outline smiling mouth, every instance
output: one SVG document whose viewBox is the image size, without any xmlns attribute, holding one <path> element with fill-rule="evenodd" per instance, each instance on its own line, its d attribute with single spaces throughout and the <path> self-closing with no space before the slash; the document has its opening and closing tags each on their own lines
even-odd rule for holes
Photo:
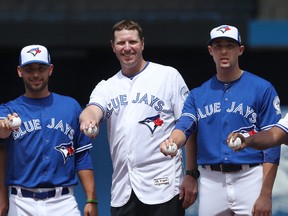
<svg viewBox="0 0 288 216">
<path fill-rule="evenodd" d="M 230 59 L 226 58 L 222 58 L 219 60 L 224 61 L 228 61 Z"/>
<path fill-rule="evenodd" d="M 31 84 L 35 85 L 39 85 L 43 82 L 39 80 L 33 80 L 32 82 L 31 80 Z"/>
</svg>

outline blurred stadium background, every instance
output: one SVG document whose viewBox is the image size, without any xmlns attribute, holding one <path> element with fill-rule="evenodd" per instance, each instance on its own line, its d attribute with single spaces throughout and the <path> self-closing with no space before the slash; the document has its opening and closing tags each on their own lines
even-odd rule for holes
<svg viewBox="0 0 288 216">
<path fill-rule="evenodd" d="M 20 50 L 25 45 L 38 43 L 47 46 L 50 51 L 55 70 L 51 78 L 50 89 L 56 92 L 72 96 L 84 106 L 88 101 L 90 94 L 96 83 L 111 76 L 121 68 L 110 46 L 110 32 L 114 23 L 122 19 L 132 19 L 138 21 L 143 27 L 145 39 L 145 48 L 144 55 L 146 60 L 153 61 L 174 66 L 181 72 L 189 87 L 193 88 L 215 74 L 214 64 L 207 51 L 207 42 L 209 38 L 209 33 L 212 28 L 221 24 L 230 24 L 238 27 L 241 32 L 242 39 L 246 49 L 240 60 L 241 67 L 267 79 L 274 84 L 279 94 L 284 114 L 288 103 L 286 75 L 288 54 L 288 0 L 282 0 L 189 0 L 153 0 L 137 1 L 125 0 L 119 1 L 107 0 L 103 1 L 91 0 L 59 0 L 55 1 L 39 0 L 5 0 L 0 2 L 0 54 L 2 81 L 0 87 L 1 95 L 0 99 L 1 103 L 14 98 L 23 93 L 22 81 L 18 78 L 16 69 Z M 100 136 L 95 141 L 93 150 L 97 188 L 100 202 L 99 207 L 100 215 L 109 216 L 111 174 L 112 171 L 108 146 L 106 139 L 106 129 L 102 127 Z M 280 168 L 275 185 L 273 209 L 273 215 L 278 216 L 287 215 L 288 187 L 287 179 L 288 167 L 285 163 L 288 157 L 286 145 L 283 148 Z M 84 205 L 85 198 L 81 189 L 77 187 L 76 195 L 80 205 Z M 187 216 L 196 215 L 197 203 L 187 210 Z"/>
</svg>

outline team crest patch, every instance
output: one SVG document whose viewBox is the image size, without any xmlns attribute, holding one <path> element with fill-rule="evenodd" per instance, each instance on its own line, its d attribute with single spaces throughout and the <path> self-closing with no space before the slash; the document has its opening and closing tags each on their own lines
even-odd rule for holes
<svg viewBox="0 0 288 216">
<path fill-rule="evenodd" d="M 279 97 L 277 96 L 276 96 L 273 101 L 273 105 L 275 109 L 277 114 L 281 114 L 280 101 Z"/>
<path fill-rule="evenodd" d="M 74 149 L 73 145 L 71 144 L 73 144 L 72 140 L 70 143 L 62 143 L 61 145 L 54 147 L 54 149 L 61 153 L 64 161 L 64 165 L 65 164 L 70 156 L 74 155 L 75 150 Z"/>
<path fill-rule="evenodd" d="M 180 94 L 184 100 L 188 97 L 189 93 L 189 90 L 187 86 L 183 86 L 180 91 Z"/>
<path fill-rule="evenodd" d="M 257 133 L 256 128 L 255 130 L 255 125 L 252 125 L 248 127 L 243 127 L 237 130 L 235 130 L 232 132 L 241 133 L 245 138 L 253 135 Z"/>
<path fill-rule="evenodd" d="M 143 124 L 147 126 L 151 132 L 153 134 L 157 127 L 162 125 L 163 124 L 163 120 L 160 119 L 160 115 L 158 113 L 158 115 L 150 117 L 148 117 L 143 120 L 139 121 L 140 124 Z"/>
</svg>

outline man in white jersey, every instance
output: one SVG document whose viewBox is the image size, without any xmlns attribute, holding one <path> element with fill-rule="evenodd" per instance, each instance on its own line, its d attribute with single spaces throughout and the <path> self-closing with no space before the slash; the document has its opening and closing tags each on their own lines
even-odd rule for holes
<svg viewBox="0 0 288 216">
<path fill-rule="evenodd" d="M 142 30 L 138 23 L 128 20 L 123 20 L 113 25 L 111 43 L 113 51 L 120 62 L 121 70 L 112 77 L 97 84 L 90 97 L 90 101 L 80 116 L 80 130 L 85 131 L 90 126 L 100 126 L 100 122 L 105 119 L 107 122 L 108 136 L 113 167 L 111 198 L 111 216 L 184 216 L 186 208 L 190 206 L 196 199 L 195 187 L 197 180 L 189 175 L 184 177 L 182 159 L 182 152 L 180 148 L 175 157 L 165 157 L 159 150 L 159 143 L 168 137 L 181 113 L 182 107 L 185 99 L 188 94 L 188 89 L 181 75 L 175 68 L 144 60 L 142 54 L 144 47 L 144 38 Z"/>
</svg>

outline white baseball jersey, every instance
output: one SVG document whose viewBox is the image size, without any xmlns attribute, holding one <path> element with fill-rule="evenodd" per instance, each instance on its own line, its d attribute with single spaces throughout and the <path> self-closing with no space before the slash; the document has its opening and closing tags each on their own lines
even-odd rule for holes
<svg viewBox="0 0 288 216">
<path fill-rule="evenodd" d="M 182 151 L 179 149 L 177 155 L 173 158 L 163 155 L 160 151 L 160 143 L 167 139 L 175 125 L 175 121 L 180 117 L 184 101 L 188 93 L 188 89 L 180 73 L 174 68 L 150 62 L 148 62 L 145 68 L 136 76 L 132 79 L 125 76 L 120 71 L 108 80 L 102 81 L 95 87 L 90 97 L 89 105 L 93 104 L 99 106 L 103 111 L 104 115 L 107 120 L 108 136 L 113 167 L 112 185 L 111 206 L 116 207 L 123 206 L 129 200 L 132 189 L 140 200 L 144 203 L 149 204 L 156 204 L 163 203 L 171 199 L 179 193 L 179 187 L 183 179 Z"/>
<path fill-rule="evenodd" d="M 277 124 L 274 126 L 276 126 L 282 129 L 287 133 L 288 133 L 288 113 L 286 113 L 285 117 L 279 120 Z"/>
</svg>

